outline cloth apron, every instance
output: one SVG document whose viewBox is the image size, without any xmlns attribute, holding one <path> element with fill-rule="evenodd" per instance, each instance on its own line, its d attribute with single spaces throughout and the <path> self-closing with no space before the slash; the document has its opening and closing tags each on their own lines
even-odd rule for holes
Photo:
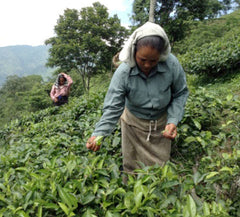
<svg viewBox="0 0 240 217">
<path fill-rule="evenodd" d="M 163 137 L 162 132 L 165 128 L 167 119 L 167 114 L 165 113 L 162 117 L 157 120 L 151 120 L 140 119 L 135 116 L 126 108 L 125 108 L 120 120 L 121 120 L 122 142 L 123 168 L 125 172 L 132 172 L 136 169 L 141 168 L 141 166 L 151 166 L 156 164 L 162 166 L 163 166 L 165 162 L 169 160 L 170 156 L 171 148 L 171 140 Z"/>
</svg>

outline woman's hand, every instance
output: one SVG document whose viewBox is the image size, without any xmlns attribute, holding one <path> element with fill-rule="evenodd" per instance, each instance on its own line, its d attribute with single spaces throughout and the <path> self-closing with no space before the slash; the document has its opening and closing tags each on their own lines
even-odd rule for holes
<svg viewBox="0 0 240 217">
<path fill-rule="evenodd" d="M 101 146 L 96 144 L 95 138 L 97 137 L 95 136 L 93 136 L 89 138 L 86 144 L 86 147 L 91 150 L 96 151 L 98 151 L 99 150 Z"/>
<path fill-rule="evenodd" d="M 175 124 L 169 123 L 171 124 L 167 124 L 163 133 L 163 136 L 169 139 L 174 139 L 177 135 L 177 128 Z"/>
</svg>

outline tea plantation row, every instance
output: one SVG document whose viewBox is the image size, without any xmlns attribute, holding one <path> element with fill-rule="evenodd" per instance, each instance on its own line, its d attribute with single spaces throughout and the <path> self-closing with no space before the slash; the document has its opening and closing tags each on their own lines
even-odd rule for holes
<svg viewBox="0 0 240 217">
<path fill-rule="evenodd" d="M 141 216 L 152 217 L 156 216 L 167 217 L 234 216 L 240 216 L 240 152 L 239 148 L 240 104 L 239 98 L 232 93 L 220 99 L 202 87 L 197 90 L 192 89 L 187 104 L 184 118 L 178 129 L 179 135 L 174 142 L 171 161 L 161 168 L 157 166 L 145 167 L 129 176 L 128 186 L 122 183 L 121 150 L 120 129 L 118 125 L 112 134 L 106 140 L 98 153 L 88 151 L 85 147 L 86 141 L 91 134 L 95 124 L 100 118 L 102 105 L 105 93 L 93 94 L 76 99 L 71 98 L 70 103 L 61 107 L 52 107 L 37 113 L 31 114 L 13 122 L 1 130 L 0 135 L 0 216 L 9 217 L 22 216 L 26 217 L 81 216 L 86 217 Z"/>
</svg>

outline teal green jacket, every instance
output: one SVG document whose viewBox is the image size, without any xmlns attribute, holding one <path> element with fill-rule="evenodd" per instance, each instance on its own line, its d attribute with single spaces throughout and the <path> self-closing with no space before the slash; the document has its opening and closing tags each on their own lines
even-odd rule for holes
<svg viewBox="0 0 240 217">
<path fill-rule="evenodd" d="M 160 118 L 163 113 L 167 112 L 167 123 L 172 123 L 176 125 L 180 122 L 183 116 L 185 104 L 189 93 L 186 82 L 186 77 L 183 69 L 177 59 L 173 54 L 170 54 L 166 61 L 162 62 L 159 62 L 157 66 L 153 68 L 148 77 L 143 73 L 139 69 L 137 66 L 130 68 L 126 63 L 122 63 L 114 73 L 107 93 L 104 101 L 103 114 L 100 120 L 97 124 L 92 136 L 100 136 L 98 135 L 107 136 L 111 133 L 118 121 L 125 107 L 126 106 L 130 112 L 140 119 L 155 120 Z"/>
</svg>

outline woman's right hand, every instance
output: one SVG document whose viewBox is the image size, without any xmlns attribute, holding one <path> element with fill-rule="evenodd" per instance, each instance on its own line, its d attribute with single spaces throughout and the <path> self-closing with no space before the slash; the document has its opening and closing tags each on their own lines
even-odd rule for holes
<svg viewBox="0 0 240 217">
<path fill-rule="evenodd" d="M 163 133 L 163 136 L 166 138 L 173 140 L 177 135 L 177 128 L 175 124 L 171 123 L 167 124 Z"/>
<path fill-rule="evenodd" d="M 89 138 L 86 144 L 86 147 L 91 150 L 94 151 L 98 151 L 99 150 L 101 146 L 96 144 L 95 138 L 97 137 L 95 136 L 93 136 Z"/>
</svg>

